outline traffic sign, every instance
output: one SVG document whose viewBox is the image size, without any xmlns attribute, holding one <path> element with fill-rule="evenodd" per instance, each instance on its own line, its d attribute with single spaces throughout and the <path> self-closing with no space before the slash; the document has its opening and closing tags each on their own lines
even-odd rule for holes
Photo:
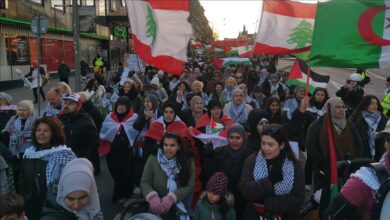
<svg viewBox="0 0 390 220">
<path fill-rule="evenodd" d="M 33 34 L 40 35 L 45 34 L 47 32 L 48 28 L 48 21 L 45 16 L 40 14 L 41 15 L 35 15 L 32 20 L 31 25 L 31 29 L 33 33 Z"/>
</svg>

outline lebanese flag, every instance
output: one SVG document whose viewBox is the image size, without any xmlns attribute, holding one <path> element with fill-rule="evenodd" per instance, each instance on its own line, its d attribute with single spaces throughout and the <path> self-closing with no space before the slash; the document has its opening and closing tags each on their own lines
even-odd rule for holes
<svg viewBox="0 0 390 220">
<path fill-rule="evenodd" d="M 191 39 L 191 46 L 195 48 L 201 48 L 203 46 L 202 43 L 201 43 L 198 41 L 194 39 Z"/>
<path fill-rule="evenodd" d="M 239 57 L 249 57 L 252 53 L 252 46 L 250 45 L 246 45 L 238 47 L 238 53 Z"/>
<path fill-rule="evenodd" d="M 297 58 L 289 74 L 287 84 L 291 86 L 297 86 L 297 85 L 306 87 L 307 80 L 309 68 L 305 61 L 298 59 Z M 309 81 L 309 93 L 312 95 L 316 87 L 326 88 L 330 79 L 330 76 L 327 76 L 319 74 L 310 70 Z"/>
<path fill-rule="evenodd" d="M 189 16 L 189 6 L 190 4 L 188 0 L 143 0 L 128 0 L 127 5 L 129 18 L 133 34 L 132 37 L 135 51 L 141 59 L 155 67 L 171 74 L 179 75 L 184 71 L 183 66 L 187 61 L 187 47 L 193 33 L 191 24 L 187 20 Z"/>
<path fill-rule="evenodd" d="M 287 54 L 298 53 L 310 50 L 313 29 L 316 12 L 316 4 L 303 3 L 289 0 L 282 1 L 270 0 L 264 0 L 261 19 L 253 51 L 253 54 Z"/>
<path fill-rule="evenodd" d="M 246 65 L 251 65 L 251 63 L 249 59 L 247 58 L 234 57 L 222 58 L 212 57 L 212 61 L 216 67 L 217 69 L 221 69 L 223 67 L 227 67 L 233 64 L 233 65 L 237 64 Z"/>
<path fill-rule="evenodd" d="M 316 21 L 316 25 L 314 30 L 312 48 L 309 61 L 311 66 L 324 66 L 346 68 L 366 67 L 367 68 L 390 68 L 390 1 L 386 0 L 360 0 L 338 1 L 332 0 L 330 1 L 318 3 Z"/>
<path fill-rule="evenodd" d="M 145 136 L 157 141 L 161 141 L 163 136 L 165 132 L 171 132 L 169 131 L 175 132 L 181 136 L 182 137 L 186 138 L 189 136 L 188 129 L 188 128 L 183 121 L 182 122 L 178 116 L 175 117 L 174 121 L 167 126 L 165 125 L 164 120 L 162 115 L 161 117 L 156 120 L 152 121 L 149 128 L 146 133 Z"/>
</svg>

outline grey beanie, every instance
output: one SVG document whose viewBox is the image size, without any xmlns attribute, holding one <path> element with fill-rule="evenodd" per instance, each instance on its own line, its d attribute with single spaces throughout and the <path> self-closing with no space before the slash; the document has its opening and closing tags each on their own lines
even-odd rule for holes
<svg viewBox="0 0 390 220">
<path fill-rule="evenodd" d="M 245 129 L 242 125 L 238 123 L 234 123 L 228 130 L 228 136 L 232 134 L 233 133 L 237 133 L 241 136 L 245 138 Z"/>
</svg>

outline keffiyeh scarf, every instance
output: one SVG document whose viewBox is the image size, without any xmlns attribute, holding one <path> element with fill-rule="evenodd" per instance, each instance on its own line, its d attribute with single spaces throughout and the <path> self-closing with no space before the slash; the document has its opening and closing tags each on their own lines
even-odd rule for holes
<svg viewBox="0 0 390 220">
<path fill-rule="evenodd" d="M 238 106 L 232 103 L 231 107 L 229 111 L 229 116 L 235 121 L 239 123 L 245 123 L 246 120 L 245 115 L 245 103 L 241 104 Z"/>
<path fill-rule="evenodd" d="M 175 180 L 180 171 L 180 168 L 177 163 L 176 157 L 172 158 L 173 159 L 168 160 L 161 149 L 158 149 L 157 158 L 157 160 L 161 168 L 166 175 L 167 177 L 167 187 L 169 192 L 173 192 L 177 190 L 177 185 Z M 190 219 L 187 211 L 182 201 L 176 201 L 176 206 L 180 215 L 180 220 L 188 220 Z"/>
<path fill-rule="evenodd" d="M 375 138 L 377 133 L 376 131 L 379 123 L 381 119 L 381 114 L 380 112 L 370 113 L 367 111 L 363 111 L 362 114 L 363 117 L 368 126 L 368 139 L 370 150 L 370 152 L 373 159 L 375 155 Z"/>
<path fill-rule="evenodd" d="M 282 168 L 283 180 L 277 183 L 273 186 L 276 195 L 285 195 L 291 192 L 294 182 L 294 170 L 293 161 L 289 160 L 286 158 L 283 163 Z M 259 152 L 256 157 L 256 160 L 254 169 L 253 176 L 256 181 L 259 180 L 266 178 L 268 175 L 267 163 L 262 153 L 263 152 Z"/>
</svg>

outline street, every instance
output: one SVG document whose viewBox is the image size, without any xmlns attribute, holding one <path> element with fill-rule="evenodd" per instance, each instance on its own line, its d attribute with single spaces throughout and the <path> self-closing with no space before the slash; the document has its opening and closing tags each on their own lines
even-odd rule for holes
<svg viewBox="0 0 390 220">
<path fill-rule="evenodd" d="M 121 211 L 124 205 L 111 203 L 111 196 L 113 188 L 113 182 L 107 168 L 105 159 L 101 157 L 101 164 L 102 170 L 100 176 L 97 177 L 97 181 L 101 203 L 102 210 L 105 217 L 105 219 L 113 219 L 116 214 Z M 331 96 L 335 96 L 336 91 L 344 84 L 347 78 L 354 70 L 350 69 L 328 68 L 313 68 L 312 70 L 320 74 L 331 76 L 331 80 L 328 86 L 328 91 Z M 388 71 L 389 70 L 369 69 L 368 74 L 371 78 L 371 83 L 364 88 L 366 94 L 371 94 L 377 96 L 381 101 L 384 95 L 384 82 L 387 76 L 389 76 Z M 33 95 L 31 90 L 27 88 L 19 88 L 5 91 L 11 95 L 16 103 L 23 99 L 33 99 Z M 279 62 L 278 68 L 282 68 L 292 66 L 293 60 L 280 59 Z M 51 87 L 55 86 L 59 79 L 51 79 L 48 85 L 44 87 L 45 92 Z M 70 77 L 70 86 L 74 89 L 74 77 Z M 41 113 L 45 111 L 46 103 L 41 103 Z M 35 105 L 35 111 L 37 115 L 37 105 Z M 84 82 L 80 88 L 84 88 L 85 84 Z"/>
</svg>

